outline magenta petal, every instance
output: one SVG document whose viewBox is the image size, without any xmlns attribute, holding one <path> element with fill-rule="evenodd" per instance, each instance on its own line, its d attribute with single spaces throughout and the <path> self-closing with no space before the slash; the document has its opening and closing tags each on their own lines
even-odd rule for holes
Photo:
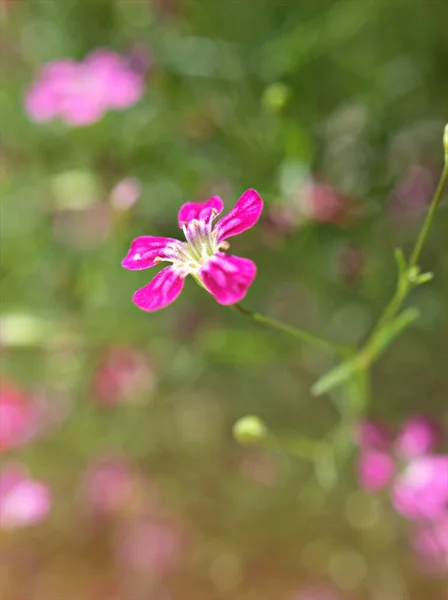
<svg viewBox="0 0 448 600">
<path fill-rule="evenodd" d="M 395 467 L 393 461 L 389 455 L 385 452 L 371 449 L 364 452 L 359 457 L 357 466 L 359 482 L 363 489 L 367 491 L 378 491 L 384 488 L 389 482 L 393 475 Z"/>
<path fill-rule="evenodd" d="M 180 246 L 180 242 L 172 238 L 149 236 L 140 236 L 133 241 L 128 253 L 122 262 L 123 267 L 130 270 L 140 270 L 152 267 L 156 264 L 155 259 L 160 258 L 164 260 L 169 260 L 176 256 L 176 247 Z"/>
<path fill-rule="evenodd" d="M 141 309 L 149 312 L 161 309 L 169 305 L 179 296 L 184 284 L 184 278 L 179 275 L 174 268 L 170 266 L 159 272 L 151 282 L 142 288 L 136 291 L 133 297 L 133 302 Z"/>
<path fill-rule="evenodd" d="M 263 201 L 257 192 L 252 189 L 245 191 L 231 211 L 217 223 L 215 228 L 218 232 L 218 240 L 222 241 L 230 237 L 237 235 L 254 226 L 260 216 L 263 209 Z"/>
<path fill-rule="evenodd" d="M 220 252 L 211 257 L 204 266 L 200 269 L 200 277 L 207 290 L 213 295 L 217 302 L 223 305 L 229 305 L 234 304 L 243 299 L 256 276 L 256 266 L 251 260 L 234 256 L 229 256 L 224 253 Z"/>
<path fill-rule="evenodd" d="M 182 205 L 178 214 L 178 219 L 179 227 L 182 228 L 183 224 L 188 223 L 194 219 L 203 220 L 209 222 L 212 216 L 220 214 L 223 209 L 223 202 L 219 196 L 212 196 L 209 200 L 203 203 L 195 202 L 189 202 Z"/>
</svg>

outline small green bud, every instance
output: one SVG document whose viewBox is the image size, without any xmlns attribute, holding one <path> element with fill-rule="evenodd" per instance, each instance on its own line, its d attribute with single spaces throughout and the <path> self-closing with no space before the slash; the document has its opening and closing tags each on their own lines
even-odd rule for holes
<svg viewBox="0 0 448 600">
<path fill-rule="evenodd" d="M 288 100 L 290 93 L 288 88 L 285 84 L 281 83 L 273 83 L 267 87 L 264 91 L 262 99 L 263 106 L 267 109 L 273 112 L 277 112 L 282 109 Z"/>
<path fill-rule="evenodd" d="M 432 280 L 434 278 L 434 274 L 431 272 L 425 272 L 427 273 L 423 273 L 416 278 L 415 281 L 416 284 L 423 284 L 427 282 Z"/>
<path fill-rule="evenodd" d="M 448 124 L 445 126 L 443 140 L 444 150 L 445 160 L 445 164 L 448 165 Z"/>
<path fill-rule="evenodd" d="M 415 283 L 417 280 L 418 274 L 419 276 L 420 268 L 417 266 L 412 266 L 408 271 L 407 276 L 409 281 L 413 283 Z"/>
<path fill-rule="evenodd" d="M 256 415 L 244 416 L 236 422 L 233 427 L 233 435 L 237 442 L 243 445 L 257 444 L 265 440 L 268 434 L 268 430 L 264 422 Z"/>
</svg>

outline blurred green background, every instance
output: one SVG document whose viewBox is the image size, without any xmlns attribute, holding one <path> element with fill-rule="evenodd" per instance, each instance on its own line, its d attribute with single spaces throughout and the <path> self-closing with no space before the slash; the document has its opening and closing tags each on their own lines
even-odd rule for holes
<svg viewBox="0 0 448 600">
<path fill-rule="evenodd" d="M 319 581 L 356 600 L 441 600 L 444 581 L 419 572 L 408 544 L 408 524 L 393 512 L 386 495 L 370 496 L 359 490 L 354 467 L 355 449 L 328 487 L 311 462 L 256 447 L 240 447 L 231 436 L 234 421 L 254 412 L 279 436 L 304 435 L 321 440 L 340 419 L 334 397 L 312 398 L 309 388 L 333 363 L 325 355 L 261 327 L 222 307 L 189 279 L 181 298 L 161 313 L 146 314 L 131 304 L 132 293 L 151 278 L 151 272 L 127 272 L 119 265 L 136 235 L 178 235 L 176 211 L 184 201 L 203 201 L 217 192 L 229 210 L 244 190 L 253 186 L 266 202 L 262 219 L 253 230 L 232 241 L 232 252 L 256 261 L 259 273 L 243 305 L 343 343 L 362 341 L 391 295 L 396 277 L 393 248 L 411 248 L 442 165 L 441 135 L 447 116 L 446 3 L 442 0 L 296 0 L 185 0 L 131 1 L 95 0 L 33 1 L 1 2 L 1 364 L 3 376 L 31 394 L 43 397 L 54 422 L 39 438 L 1 457 L 26 463 L 32 476 L 51 485 L 54 506 L 46 520 L 34 527 L 1 533 L 1 583 L 5 600 L 245 600 L 292 599 L 302 588 Z M 412 303 L 423 311 L 420 320 L 395 343 L 374 369 L 370 415 L 398 426 L 413 413 L 426 413 L 446 422 L 447 266 L 445 201 L 440 210 L 421 262 L 436 274 L 435 281 L 414 291 Z M 144 98 L 128 110 L 112 112 L 90 127 L 70 128 L 57 121 L 46 124 L 32 123 L 23 109 L 23 97 L 41 64 L 64 57 L 79 60 L 99 46 L 149 61 Z M 161 496 L 158 513 L 180 525 L 184 539 L 177 566 L 159 579 L 121 563 L 114 550 L 128 524 L 135 519 L 135 506 L 101 525 L 87 515 L 82 480 L 93 461 L 112 456 L 124 458 Z M 94 380 L 111 347 L 140 353 L 149 364 L 133 396 L 104 407 L 95 395 Z M 324 221 L 300 215 L 300 186 L 312 174 L 337 191 L 345 217 Z M 140 181 L 141 198 L 127 210 L 114 209 L 111 192 L 124 177 Z"/>
</svg>

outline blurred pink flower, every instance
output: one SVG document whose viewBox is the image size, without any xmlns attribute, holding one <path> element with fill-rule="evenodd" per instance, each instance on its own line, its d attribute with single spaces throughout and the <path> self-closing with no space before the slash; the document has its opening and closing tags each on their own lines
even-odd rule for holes
<svg viewBox="0 0 448 600">
<path fill-rule="evenodd" d="M 229 305 L 237 303 L 244 298 L 256 275 L 256 265 L 249 259 L 228 255 L 224 252 L 229 246 L 227 239 L 241 233 L 255 225 L 259 218 L 263 208 L 263 201 L 255 190 L 250 189 L 243 194 L 230 212 L 213 226 L 213 219 L 223 211 L 223 203 L 220 197 L 214 196 L 204 203 L 189 202 L 182 206 L 178 214 L 178 222 L 185 235 L 186 242 L 171 238 L 148 236 L 139 237 L 133 241 L 127 255 L 122 262 L 122 266 L 130 270 L 138 270 L 150 268 L 163 261 L 173 263 L 157 274 L 153 280 L 134 294 L 133 301 L 141 310 L 154 311 L 163 308 L 174 302 L 183 289 L 185 279 L 189 274 L 214 297 L 217 302 L 223 305 Z"/>
<path fill-rule="evenodd" d="M 153 368 L 147 356 L 143 353 L 128 347 L 115 346 L 106 350 L 101 359 L 93 378 L 93 395 L 101 406 L 113 406 L 119 404 L 136 402 L 152 393 L 156 385 L 156 376 Z"/>
<path fill-rule="evenodd" d="M 134 491 L 134 480 L 131 466 L 123 460 L 115 459 L 101 459 L 92 463 L 84 475 L 83 485 L 85 498 L 93 511 L 98 514 L 109 515 L 113 515 L 120 512 L 131 504 L 132 498 Z"/>
<path fill-rule="evenodd" d="M 100 119 L 107 110 L 124 109 L 134 104 L 142 97 L 144 90 L 144 80 L 142 76 L 129 68 L 124 58 L 112 51 L 104 49 L 94 51 L 81 62 L 70 60 L 58 60 L 44 65 L 39 71 L 36 79 L 25 94 L 25 108 L 31 119 L 37 122 L 47 122 L 58 117 L 70 126 L 80 126 L 92 124 Z"/>
<path fill-rule="evenodd" d="M 0 474 L 0 528 L 5 529 L 11 529 L 33 525 L 43 520 L 49 512 L 51 507 L 51 493 L 48 486 L 40 482 L 32 480 L 28 475 L 25 469 L 15 463 L 7 466 Z"/>
<path fill-rule="evenodd" d="M 122 211 L 131 208 L 137 201 L 141 194 L 141 185 L 139 180 L 134 178 L 129 177 L 121 180 L 115 185 L 111 192 L 109 200 L 112 207 L 117 210 Z"/>
<path fill-rule="evenodd" d="M 448 507 L 448 455 L 431 454 L 438 438 L 438 431 L 432 422 L 422 417 L 417 417 L 409 420 L 404 426 L 394 442 L 385 429 L 371 423 L 363 423 L 358 434 L 358 440 L 361 450 L 358 460 L 358 475 L 361 486 L 368 491 L 379 491 L 389 484 L 392 503 L 397 512 L 410 519 L 439 519 Z"/>
<path fill-rule="evenodd" d="M 159 492 L 155 485 L 137 472 L 129 462 L 121 458 L 107 457 L 94 460 L 83 475 L 83 494 L 88 506 L 96 515 L 107 516 L 117 516 L 131 513 L 135 510 L 139 511 L 143 504 L 146 511 L 155 509 L 159 503 Z"/>
<path fill-rule="evenodd" d="M 442 574 L 448 571 L 448 512 L 438 520 L 434 522 L 419 522 L 412 534 L 411 541 L 411 545 L 414 551 L 420 567 L 422 571 L 434 574 Z"/>
<path fill-rule="evenodd" d="M 358 460 L 358 474 L 361 486 L 366 490 L 374 492 L 383 489 L 391 480 L 395 472 L 395 465 L 394 461 L 388 453 L 380 450 L 372 449 L 361 454 Z"/>
<path fill-rule="evenodd" d="M 38 424 L 38 412 L 35 405 L 31 399 L 15 385 L 2 377 L 0 380 L 0 451 L 20 445 L 29 440 L 36 431 Z"/>
<path fill-rule="evenodd" d="M 416 164 L 411 166 L 404 175 L 394 192 L 392 197 L 391 208 L 392 217 L 398 221 L 413 221 L 420 218 L 430 200 L 435 188 L 435 179 L 433 173 L 425 166 Z"/>
<path fill-rule="evenodd" d="M 156 518 L 143 518 L 126 525 L 121 535 L 117 539 L 117 558 L 121 564 L 138 571 L 144 571 L 154 578 L 161 578 L 176 568 L 181 558 L 185 542 L 183 533 L 179 525 L 167 520 Z"/>
<path fill-rule="evenodd" d="M 391 491 L 392 503 L 397 512 L 410 519 L 425 519 L 432 520 L 441 518 L 448 508 L 448 455 L 424 455 L 411 460 L 404 469 L 396 478 Z"/>
</svg>

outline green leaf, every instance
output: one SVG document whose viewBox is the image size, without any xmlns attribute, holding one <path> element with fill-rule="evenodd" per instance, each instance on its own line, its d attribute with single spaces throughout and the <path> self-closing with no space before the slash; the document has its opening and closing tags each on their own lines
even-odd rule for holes
<svg viewBox="0 0 448 600">
<path fill-rule="evenodd" d="M 388 325 L 381 329 L 368 346 L 362 356 L 360 366 L 365 367 L 370 365 L 390 344 L 402 332 L 419 317 L 420 311 L 416 308 L 411 307 L 405 310 Z"/>
<path fill-rule="evenodd" d="M 311 391 L 314 396 L 319 396 L 340 385 L 352 376 L 358 368 L 357 361 L 353 358 L 338 365 L 319 378 L 312 387 Z"/>
<path fill-rule="evenodd" d="M 406 260 L 402 250 L 401 248 L 396 248 L 394 252 L 395 257 L 398 267 L 399 272 L 401 276 L 406 272 L 407 268 Z"/>
</svg>

